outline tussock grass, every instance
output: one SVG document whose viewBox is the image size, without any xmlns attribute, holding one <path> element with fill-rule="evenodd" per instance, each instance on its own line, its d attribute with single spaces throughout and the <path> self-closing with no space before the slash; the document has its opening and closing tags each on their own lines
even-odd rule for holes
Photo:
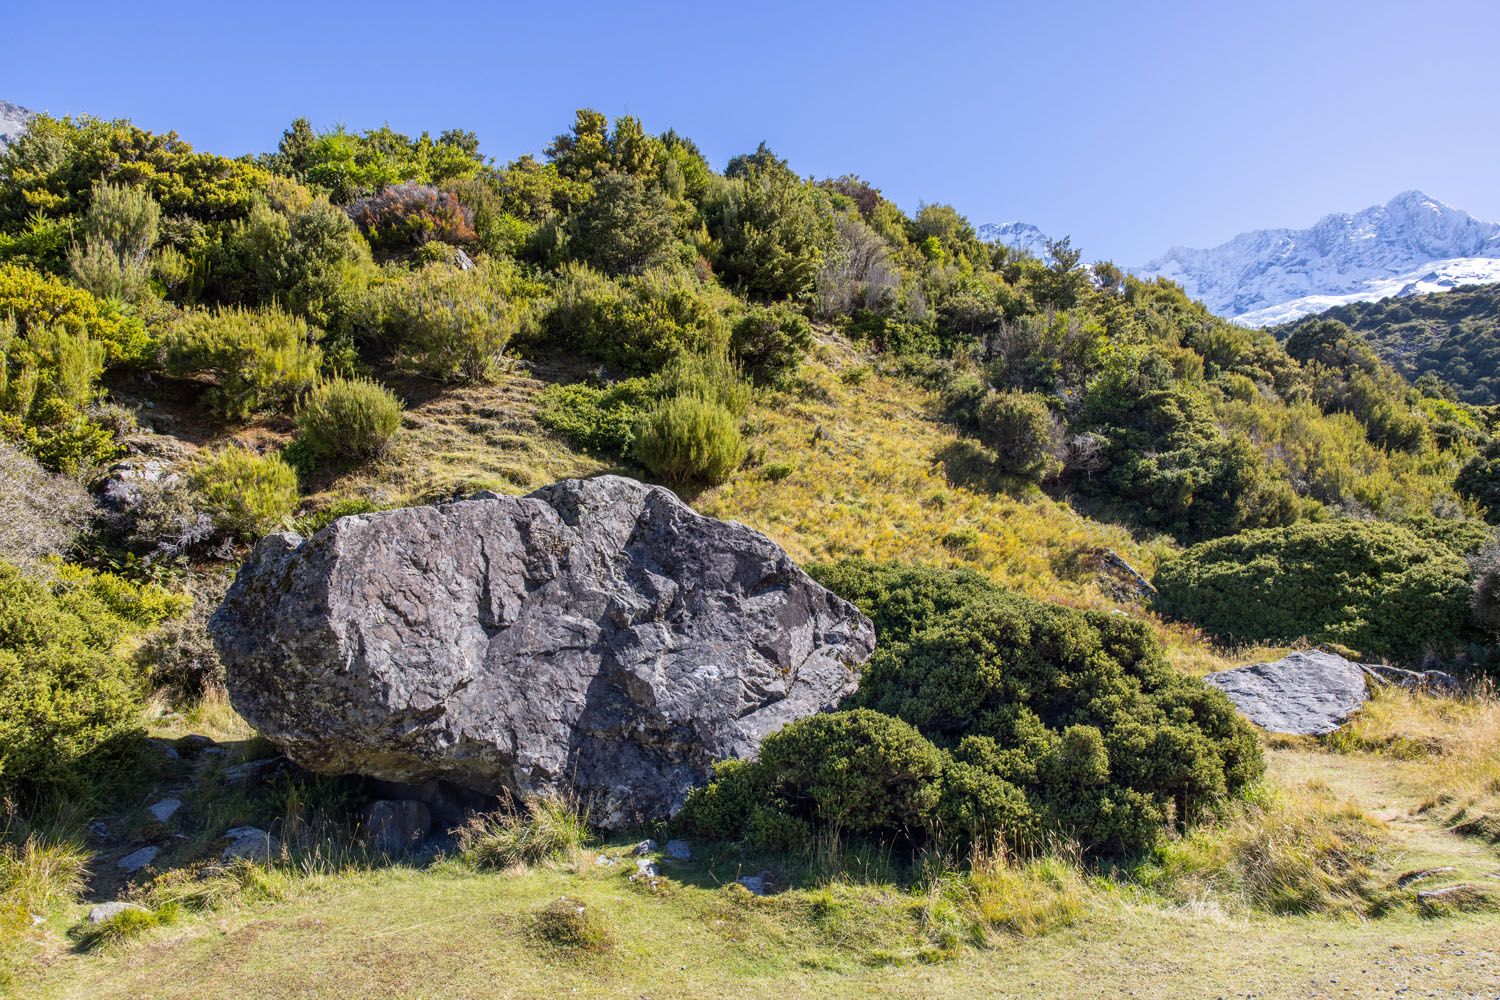
<svg viewBox="0 0 1500 1000">
<path fill-rule="evenodd" d="M 85 887 L 92 855 L 75 841 L 67 839 L 55 839 L 37 831 L 30 831 L 20 840 L 0 845 L 0 906 L 20 908 L 28 914 L 45 914 L 57 907 L 75 901 Z"/>
<path fill-rule="evenodd" d="M 156 909 L 126 909 L 96 924 L 82 924 L 74 935 L 80 950 L 91 951 L 133 939 L 157 927 L 175 923 L 182 912 L 177 906 L 169 904 Z"/>
<path fill-rule="evenodd" d="M 1231 910 L 1255 910 L 1275 914 L 1337 914 L 1378 915 L 1392 903 L 1389 885 L 1376 868 L 1390 844 L 1382 825 L 1355 805 L 1338 799 L 1327 787 L 1315 782 L 1287 792 L 1262 786 L 1253 800 L 1241 804 L 1234 815 L 1221 825 L 1200 827 L 1178 840 L 1163 844 L 1134 874 L 1146 886 L 1182 904 L 1216 903 Z"/>
<path fill-rule="evenodd" d="M 998 854 L 976 859 L 966 879 L 970 905 L 982 928 L 1020 937 L 1035 937 L 1075 923 L 1084 915 L 1091 892 L 1076 858 L 1050 855 L 1017 862 Z"/>
<path fill-rule="evenodd" d="M 175 709 L 166 694 L 156 693 L 148 700 L 145 711 L 145 720 L 152 735 L 167 739 L 174 739 L 191 734 L 203 735 L 223 744 L 256 739 L 255 730 L 234 710 L 224 688 L 214 687 L 204 692 L 203 697 Z"/>
<path fill-rule="evenodd" d="M 583 849 L 590 836 L 586 814 L 577 804 L 560 795 L 547 795 L 528 799 L 521 808 L 511 807 L 473 817 L 456 831 L 460 858 L 477 868 L 501 869 L 573 856 Z"/>
<path fill-rule="evenodd" d="M 283 900 L 291 896 L 299 871 L 278 867 L 268 867 L 239 859 L 227 864 L 210 863 L 169 870 L 159 875 L 133 896 L 133 900 L 153 909 L 174 908 L 191 912 L 212 910 L 235 904 Z"/>
<path fill-rule="evenodd" d="M 554 947 L 597 953 L 607 951 L 614 946 L 615 936 L 610 924 L 599 912 L 597 908 L 567 897 L 561 897 L 539 911 L 533 916 L 532 931 L 537 939 Z"/>
</svg>

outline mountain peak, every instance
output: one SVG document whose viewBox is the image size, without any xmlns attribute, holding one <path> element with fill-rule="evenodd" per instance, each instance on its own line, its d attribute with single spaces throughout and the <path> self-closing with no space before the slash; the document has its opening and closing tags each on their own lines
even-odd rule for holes
<svg viewBox="0 0 1500 1000">
<path fill-rule="evenodd" d="M 1144 277 L 1164 276 L 1178 282 L 1218 314 L 1253 325 L 1285 321 L 1345 302 L 1434 290 L 1461 279 L 1500 280 L 1500 224 L 1482 221 L 1415 188 L 1357 212 L 1328 214 L 1308 229 L 1267 229 L 1243 233 L 1214 248 L 1199 249 L 1177 246 L 1136 270 Z"/>
<path fill-rule="evenodd" d="M 25 130 L 30 121 L 35 117 L 35 112 L 7 101 L 0 100 L 0 151 L 4 150 L 10 143 L 15 141 Z"/>
</svg>

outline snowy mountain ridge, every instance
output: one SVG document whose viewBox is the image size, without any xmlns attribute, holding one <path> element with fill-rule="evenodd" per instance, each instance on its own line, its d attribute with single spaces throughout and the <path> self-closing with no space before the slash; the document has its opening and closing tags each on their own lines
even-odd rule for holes
<svg viewBox="0 0 1500 1000">
<path fill-rule="evenodd" d="M 1253 327 L 1283 322 L 1346 302 L 1442 290 L 1460 285 L 1500 282 L 1500 224 L 1480 220 L 1414 189 L 1357 213 L 1330 213 L 1309 229 L 1267 229 L 1240 234 L 1224 244 L 1208 249 L 1175 247 L 1135 271 L 1143 277 L 1163 276 L 1175 281 L 1217 313 Z"/>
<path fill-rule="evenodd" d="M 1051 238 L 1038 227 L 1029 223 L 1013 221 L 1004 223 L 987 223 L 978 227 L 977 232 L 980 239 L 986 242 L 995 242 L 1045 260 L 1047 253 L 1046 245 Z"/>
<path fill-rule="evenodd" d="M 35 117 L 34 112 L 4 100 L 0 100 L 0 150 L 3 150 L 23 133 L 31 119 Z"/>
</svg>

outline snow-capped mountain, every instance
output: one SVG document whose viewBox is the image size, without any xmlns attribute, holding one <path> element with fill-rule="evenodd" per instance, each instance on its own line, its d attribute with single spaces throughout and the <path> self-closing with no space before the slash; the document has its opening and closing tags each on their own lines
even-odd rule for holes
<svg viewBox="0 0 1500 1000">
<path fill-rule="evenodd" d="M 0 150 L 4 149 L 24 132 L 29 122 L 36 114 L 31 111 L 6 101 L 0 100 Z"/>
<path fill-rule="evenodd" d="M 1500 224 L 1482 221 L 1415 190 L 1356 213 L 1334 213 L 1305 230 L 1276 229 L 1247 232 L 1211 250 L 1176 247 L 1135 271 L 1145 277 L 1163 276 L 1178 282 L 1217 313 L 1254 327 L 1283 322 L 1343 303 L 1441 290 L 1463 284 L 1500 283 Z"/>
<path fill-rule="evenodd" d="M 1045 247 L 1050 238 L 1036 226 L 1028 223 L 1014 221 L 1005 223 L 989 223 L 979 226 L 977 231 L 980 239 L 989 242 L 996 242 L 1039 258 L 1044 258 L 1047 252 Z"/>
</svg>

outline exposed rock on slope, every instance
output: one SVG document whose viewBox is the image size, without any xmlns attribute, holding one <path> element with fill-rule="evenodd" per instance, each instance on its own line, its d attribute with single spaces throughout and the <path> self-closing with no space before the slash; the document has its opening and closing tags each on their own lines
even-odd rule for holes
<svg viewBox="0 0 1500 1000">
<path fill-rule="evenodd" d="M 399 783 L 443 779 L 483 793 L 575 791 L 592 800 L 595 820 L 610 828 L 669 815 L 717 759 L 753 755 L 763 737 L 792 720 L 831 707 L 856 687 L 856 668 L 874 650 L 873 626 L 858 610 L 811 581 L 770 539 L 742 525 L 699 516 L 666 490 L 614 476 L 561 482 L 524 498 L 488 496 L 455 503 L 343 518 L 306 541 L 290 533 L 270 536 L 257 547 L 209 624 L 227 666 L 230 695 L 237 710 L 297 762 L 317 772 L 358 773 Z"/>
<path fill-rule="evenodd" d="M 1317 650 L 1295 652 L 1280 660 L 1208 674 L 1203 680 L 1222 691 L 1249 720 L 1267 731 L 1303 735 L 1324 735 L 1337 729 L 1362 706 L 1367 696 L 1365 673 L 1361 666 L 1337 655 Z"/>
</svg>

